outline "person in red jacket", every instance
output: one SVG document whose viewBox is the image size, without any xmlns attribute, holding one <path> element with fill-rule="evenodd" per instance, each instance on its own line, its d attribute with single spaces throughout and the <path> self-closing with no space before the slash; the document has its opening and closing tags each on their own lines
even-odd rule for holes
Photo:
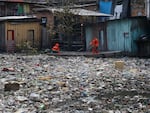
<svg viewBox="0 0 150 113">
<path fill-rule="evenodd" d="M 59 53 L 60 51 L 59 43 L 56 43 L 52 48 L 52 52 L 55 53 Z"/>
<path fill-rule="evenodd" d="M 94 54 L 99 52 L 98 49 L 99 46 L 99 42 L 98 38 L 94 37 L 90 43 L 90 44 L 92 48 L 92 53 Z"/>
</svg>

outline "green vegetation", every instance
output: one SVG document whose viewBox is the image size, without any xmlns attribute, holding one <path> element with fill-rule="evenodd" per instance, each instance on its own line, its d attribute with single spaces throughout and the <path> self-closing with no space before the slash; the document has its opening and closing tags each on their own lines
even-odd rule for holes
<svg viewBox="0 0 150 113">
<path fill-rule="evenodd" d="M 22 44 L 20 44 L 16 45 L 16 52 L 19 52 L 27 54 L 37 54 L 38 53 L 38 49 L 34 47 L 31 46 L 30 42 L 27 41 Z"/>
</svg>

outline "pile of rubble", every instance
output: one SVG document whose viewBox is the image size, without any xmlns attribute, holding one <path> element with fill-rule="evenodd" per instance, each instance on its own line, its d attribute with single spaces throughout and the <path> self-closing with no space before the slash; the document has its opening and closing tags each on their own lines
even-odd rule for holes
<svg viewBox="0 0 150 113">
<path fill-rule="evenodd" d="M 150 59 L 126 58 L 128 57 L 120 58 L 88 58 L 80 56 L 81 57 L 59 57 L 44 55 L 27 56 L 19 55 L 2 55 L 1 53 L 0 58 L 0 112 L 3 113 L 149 113 L 150 111 Z"/>
</svg>

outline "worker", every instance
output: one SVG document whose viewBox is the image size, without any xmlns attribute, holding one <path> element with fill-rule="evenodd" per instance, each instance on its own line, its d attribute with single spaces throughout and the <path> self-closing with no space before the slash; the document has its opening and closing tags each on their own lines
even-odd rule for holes
<svg viewBox="0 0 150 113">
<path fill-rule="evenodd" d="M 92 53 L 94 54 L 98 53 L 99 42 L 98 38 L 94 37 L 90 43 L 90 44 L 92 48 Z"/>
<path fill-rule="evenodd" d="M 60 50 L 59 43 L 56 43 L 52 48 L 52 52 L 55 53 L 60 53 Z"/>
</svg>

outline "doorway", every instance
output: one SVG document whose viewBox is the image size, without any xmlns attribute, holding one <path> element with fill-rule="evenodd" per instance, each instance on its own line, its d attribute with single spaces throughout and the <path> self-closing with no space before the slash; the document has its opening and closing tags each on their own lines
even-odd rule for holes
<svg viewBox="0 0 150 113">
<path fill-rule="evenodd" d="M 34 36 L 34 30 L 28 30 L 27 33 L 27 43 L 28 41 L 31 47 L 35 47 Z"/>
<path fill-rule="evenodd" d="M 7 52 L 14 52 L 15 51 L 15 47 L 14 34 L 14 30 L 7 30 Z"/>
</svg>

